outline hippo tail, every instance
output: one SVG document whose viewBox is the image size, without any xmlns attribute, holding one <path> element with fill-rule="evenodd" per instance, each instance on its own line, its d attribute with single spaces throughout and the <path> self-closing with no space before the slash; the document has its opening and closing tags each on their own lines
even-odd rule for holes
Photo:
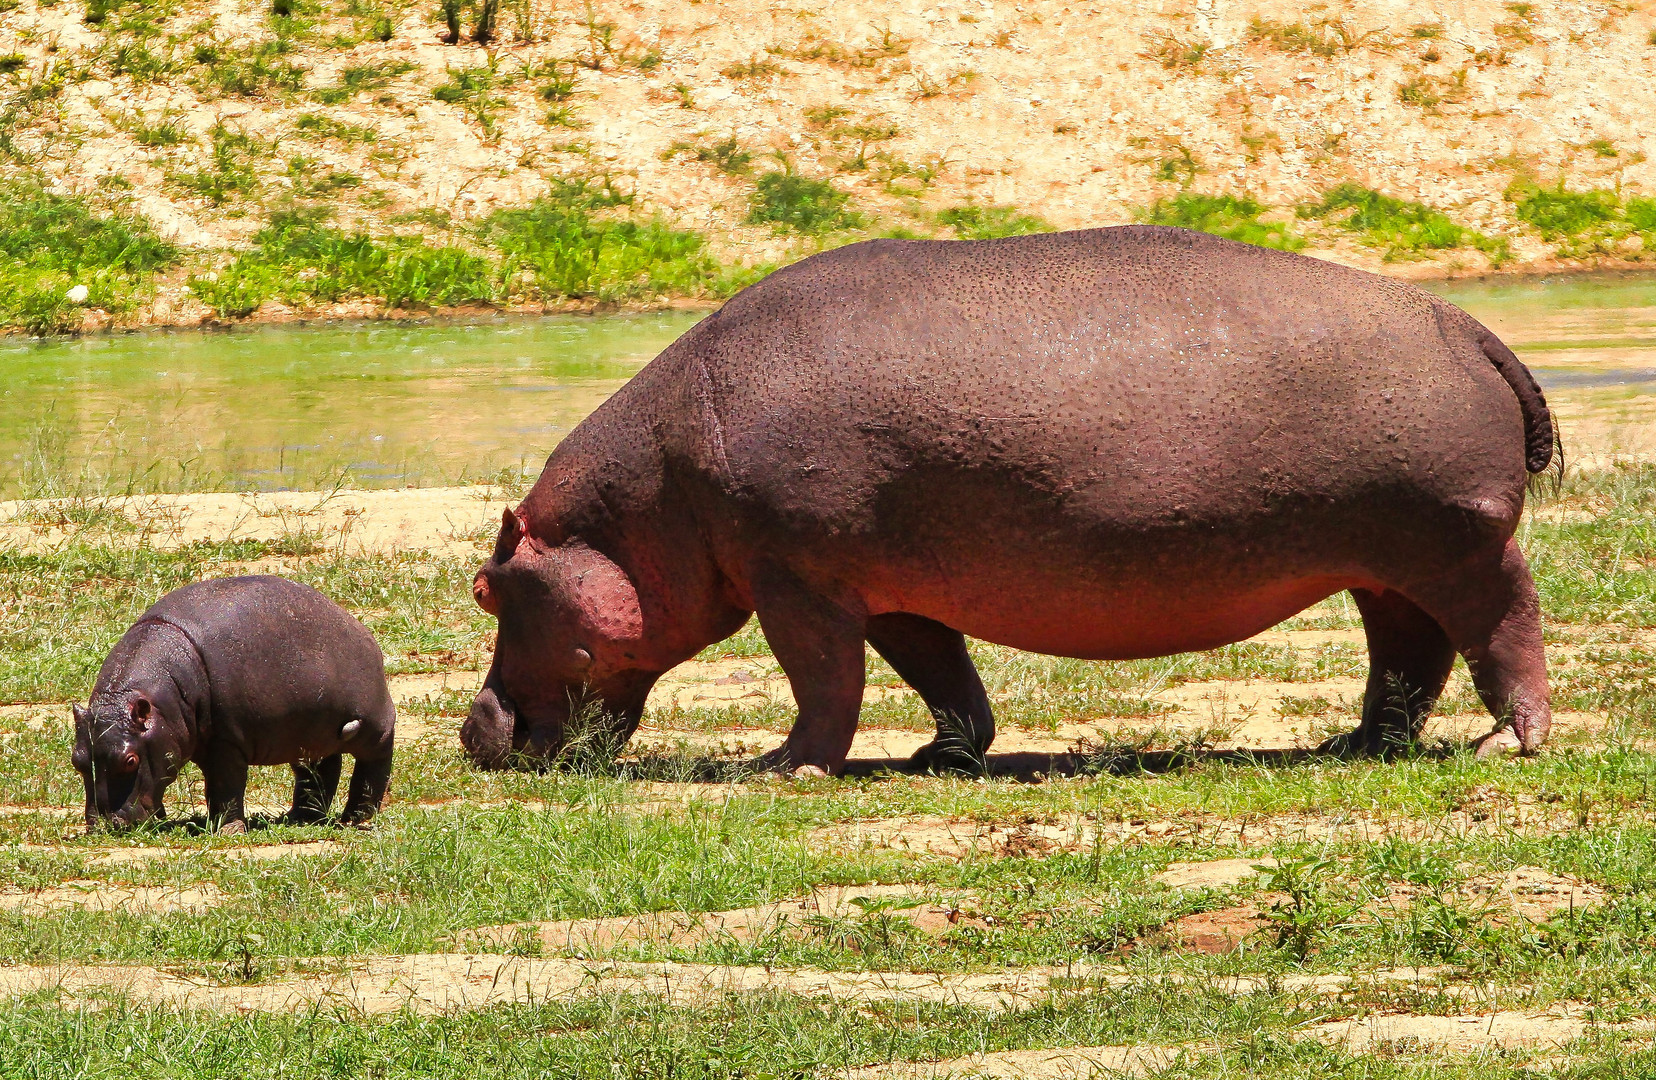
<svg viewBox="0 0 1656 1080">
<path fill-rule="evenodd" d="M 1564 468 L 1564 453 L 1561 437 L 1541 389 L 1528 369 L 1506 344 L 1487 328 L 1464 312 L 1442 301 L 1436 301 L 1436 305 L 1441 329 L 1449 331 L 1448 323 L 1459 324 L 1456 328 L 1469 333 L 1484 356 L 1502 376 L 1517 397 L 1522 413 L 1525 431 L 1526 471 L 1535 477 L 1550 472 L 1554 491 L 1561 484 Z"/>
</svg>

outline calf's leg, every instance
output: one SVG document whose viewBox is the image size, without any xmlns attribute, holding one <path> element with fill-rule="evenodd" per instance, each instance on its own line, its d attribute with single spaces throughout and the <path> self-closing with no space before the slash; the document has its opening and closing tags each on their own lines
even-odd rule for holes
<svg viewBox="0 0 1656 1080">
<path fill-rule="evenodd" d="M 337 753 L 313 762 L 299 762 L 292 766 L 295 778 L 293 800 L 288 819 L 292 824 L 315 824 L 325 820 L 334 800 L 342 768 L 342 754 Z"/>
</svg>

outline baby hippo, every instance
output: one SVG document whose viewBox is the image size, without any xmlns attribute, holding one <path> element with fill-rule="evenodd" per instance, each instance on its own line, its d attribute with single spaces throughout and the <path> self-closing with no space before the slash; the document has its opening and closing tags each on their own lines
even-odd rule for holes
<svg viewBox="0 0 1656 1080">
<path fill-rule="evenodd" d="M 103 663 L 88 707 L 73 709 L 77 733 L 71 761 L 85 782 L 87 826 L 129 827 L 163 813 L 162 796 L 187 760 L 195 762 L 203 773 L 210 820 L 222 834 L 245 832 L 243 801 L 250 765 L 291 764 L 296 774 L 291 822 L 315 823 L 325 819 L 335 796 L 344 751 L 356 758 L 342 821 L 362 825 L 377 812 L 387 789 L 392 761 L 395 710 L 384 675 L 382 653 L 368 630 L 318 590 L 275 576 L 244 576 L 198 582 L 164 595 L 126 632 Z"/>
</svg>

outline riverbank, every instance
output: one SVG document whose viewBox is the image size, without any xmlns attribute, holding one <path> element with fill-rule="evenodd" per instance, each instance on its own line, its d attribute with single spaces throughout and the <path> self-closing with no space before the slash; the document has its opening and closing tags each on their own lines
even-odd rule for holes
<svg viewBox="0 0 1656 1080">
<path fill-rule="evenodd" d="M 716 300 L 772 268 L 822 248 L 876 235 L 970 237 L 1148 221 L 1192 227 L 1410 278 L 1641 265 L 1656 249 L 1656 144 L 1641 122 L 1656 102 L 1651 14 L 1618 7 L 1472 2 L 1445 16 L 1409 0 L 1369 0 L 1306 13 L 1284 4 L 1203 0 L 1186 13 L 1160 13 L 1115 0 L 1094 5 L 968 3 L 899 10 L 855 2 L 814 12 L 756 0 L 656 4 L 453 3 L 454 34 L 441 13 L 378 0 L 306 0 L 139 3 L 24 0 L 0 15 L 0 158 L 11 207 L 46 200 L 49 223 L 25 206 L 0 225 L 9 265 L 0 283 L 0 323 L 34 332 L 495 306 L 516 310 Z M 89 222 L 112 221 L 153 245 L 85 244 Z"/>
</svg>

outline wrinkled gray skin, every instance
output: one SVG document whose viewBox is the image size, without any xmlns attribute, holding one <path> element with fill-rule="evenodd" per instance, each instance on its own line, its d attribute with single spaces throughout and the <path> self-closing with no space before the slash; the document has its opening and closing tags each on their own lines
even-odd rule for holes
<svg viewBox="0 0 1656 1080">
<path fill-rule="evenodd" d="M 1459 653 L 1498 725 L 1479 750 L 1535 750 L 1549 731 L 1549 695 L 1536 592 L 1514 537 L 1530 476 L 1547 468 L 1555 445 L 1549 410 L 1529 374 L 1503 344 L 1465 313 L 1411 285 L 1309 259 L 1180 230 L 1138 226 L 977 242 L 873 241 L 821 254 L 767 277 L 685 334 L 565 439 L 522 504 L 507 516 L 473 593 L 500 623 L 495 660 L 461 735 L 469 754 L 484 766 L 555 754 L 578 708 L 624 739 L 637 725 L 649 688 L 662 673 L 738 629 L 753 611 L 797 696 L 799 720 L 766 765 L 841 770 L 858 721 L 867 642 L 916 690 L 938 720 L 938 738 L 916 756 L 918 766 L 974 761 L 993 739 L 993 716 L 962 634 L 1026 650 L 1093 659 L 1129 659 L 1211 648 L 1245 639 L 1337 591 L 1351 590 L 1367 632 L 1372 667 L 1360 726 L 1329 749 L 1380 754 L 1414 740 Z"/>
<path fill-rule="evenodd" d="M 203 772 L 210 820 L 226 834 L 245 831 L 243 800 L 250 766 L 290 764 L 296 773 L 292 822 L 313 824 L 326 818 L 335 795 L 345 752 L 356 758 L 342 822 L 364 824 L 377 812 L 388 785 L 396 714 L 384 675 L 382 654 L 369 631 L 337 605 L 309 586 L 270 576 L 246 576 L 196 582 L 165 595 L 128 630 L 103 663 L 88 707 L 74 707 L 76 738 L 72 760 L 85 785 L 87 826 L 123 828 L 163 815 L 163 795 L 185 762 L 193 761 Z"/>
</svg>

